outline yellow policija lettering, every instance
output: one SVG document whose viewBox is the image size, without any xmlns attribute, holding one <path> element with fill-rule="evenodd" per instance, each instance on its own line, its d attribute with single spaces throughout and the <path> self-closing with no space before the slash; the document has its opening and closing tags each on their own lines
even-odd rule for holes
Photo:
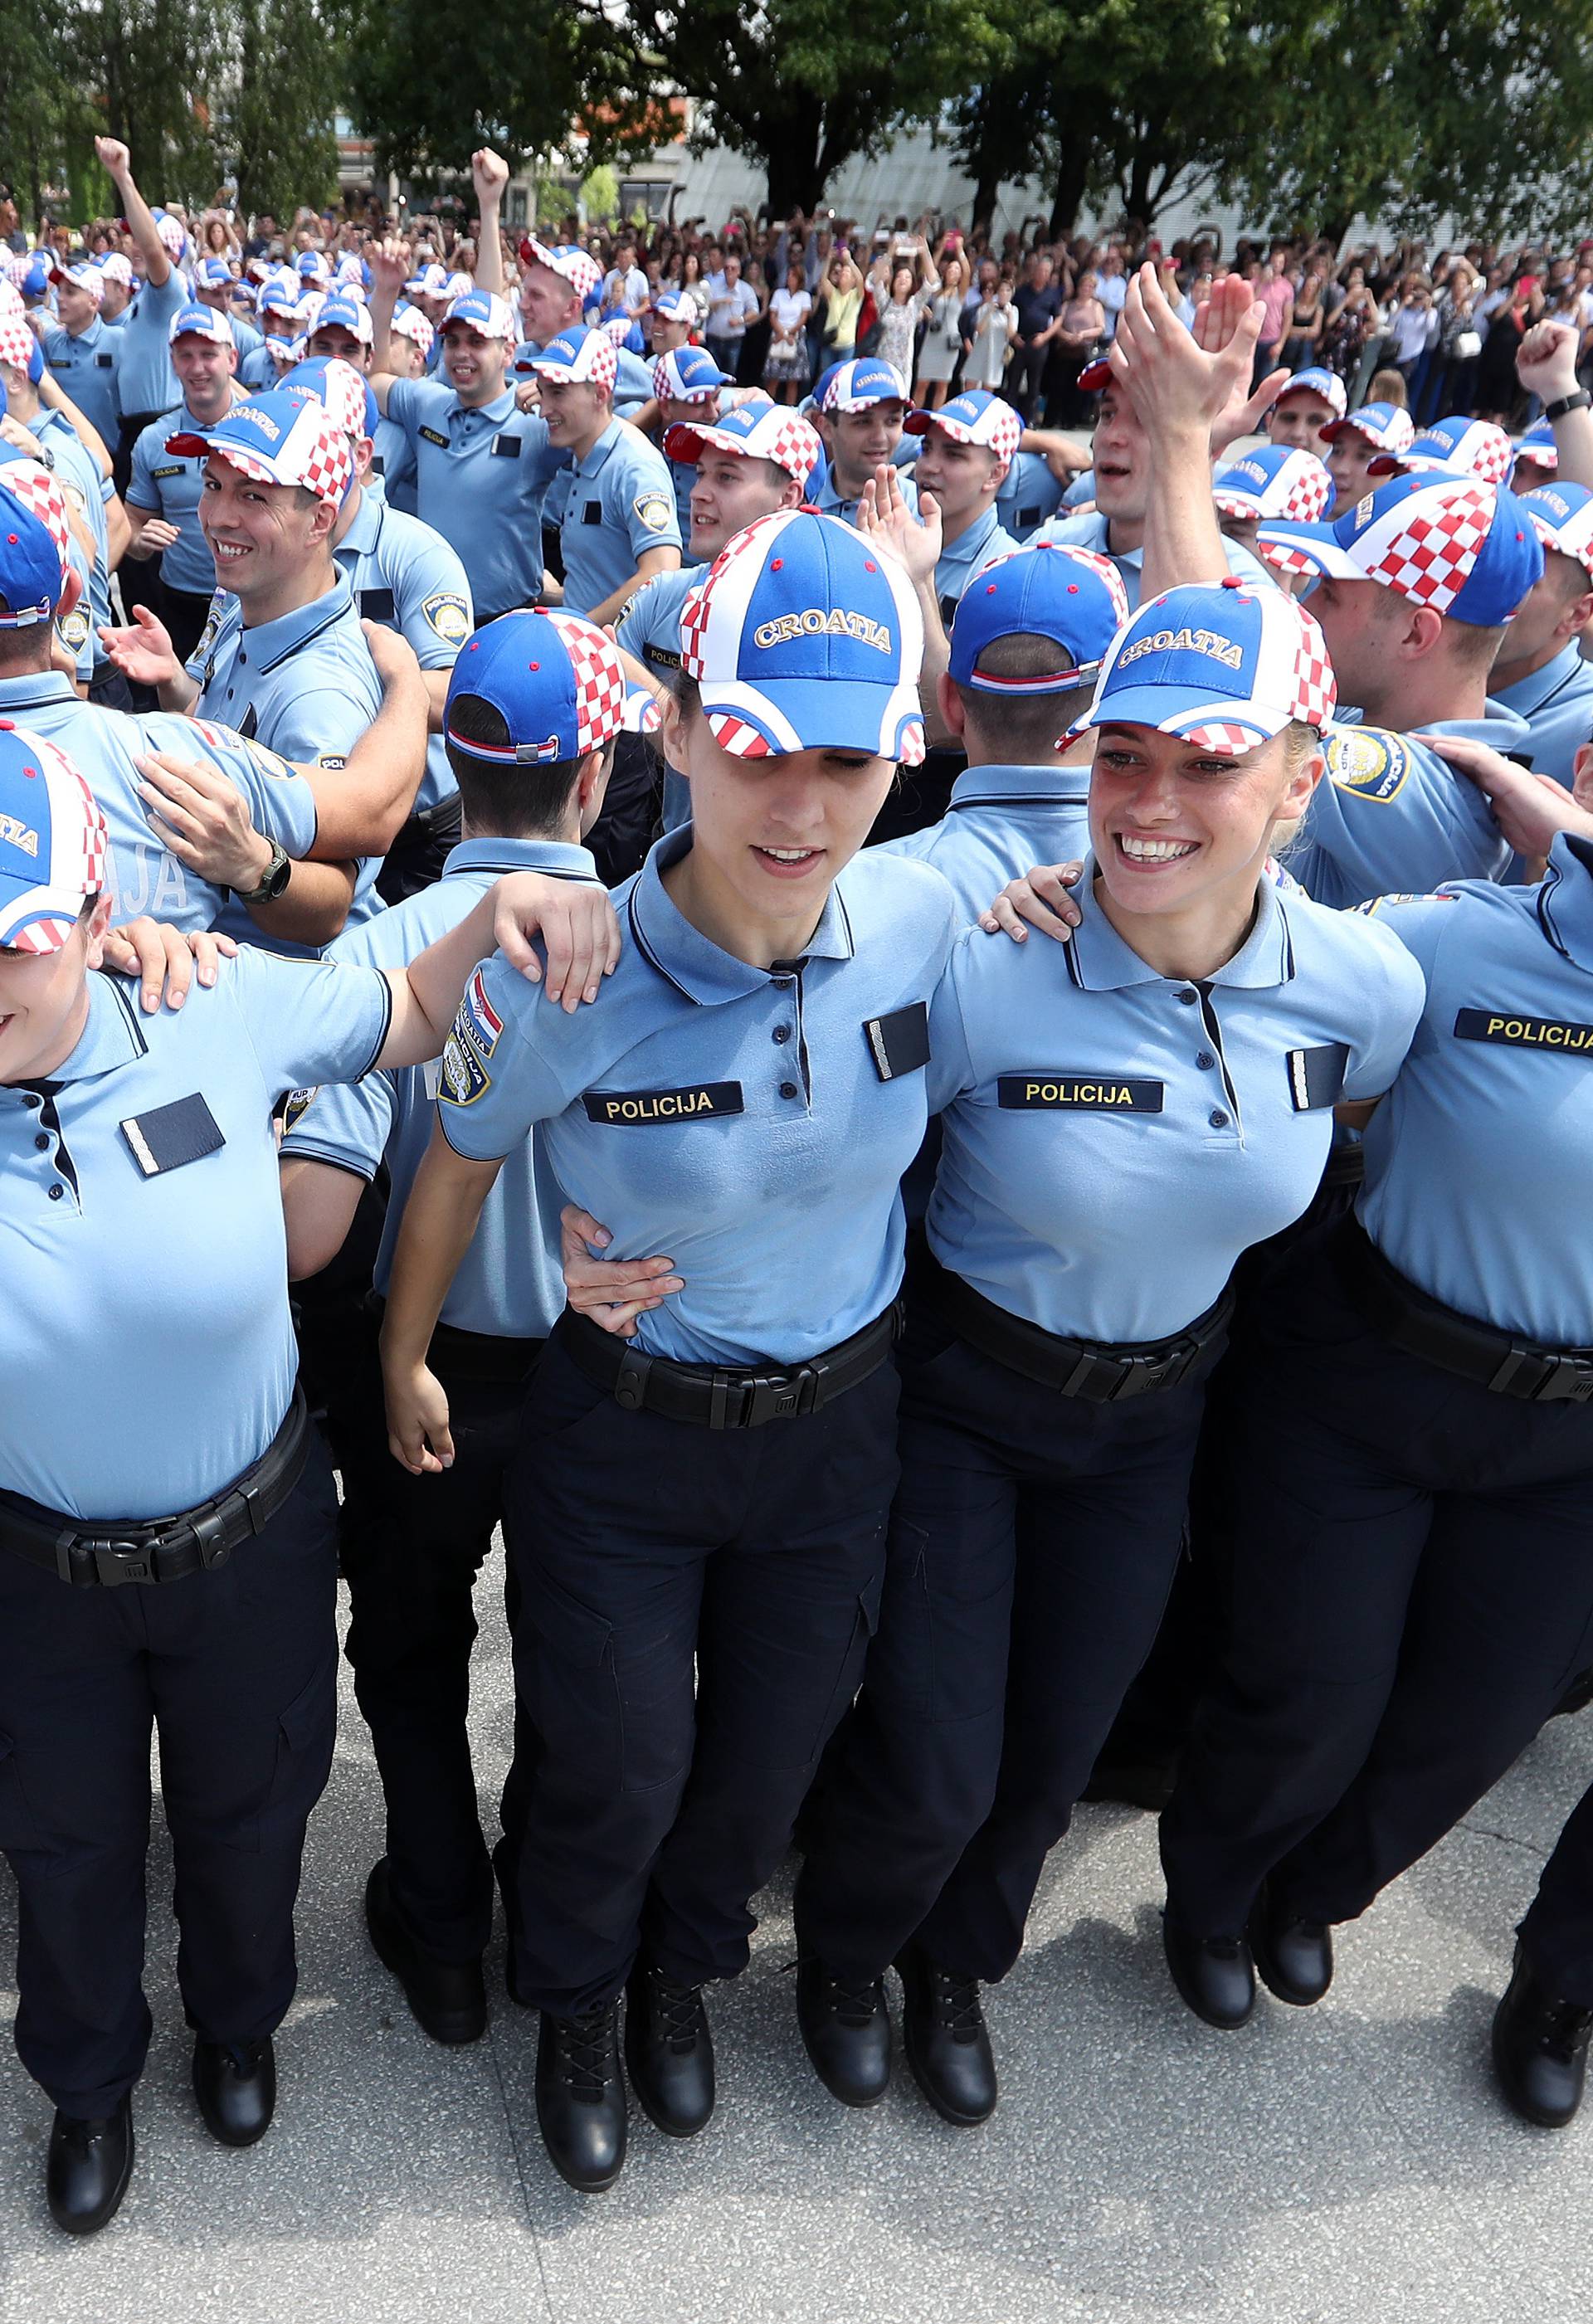
<svg viewBox="0 0 1593 2324">
<path fill-rule="evenodd" d="M 1196 653 L 1215 659 L 1221 667 L 1237 671 L 1242 667 L 1242 647 L 1204 629 L 1193 630 L 1183 626 L 1176 630 L 1159 630 L 1136 641 L 1120 654 L 1117 666 L 1119 669 L 1153 652 L 1179 651 Z"/>
<path fill-rule="evenodd" d="M 1557 1047 L 1580 1052 L 1593 1045 L 1593 1028 L 1577 1024 L 1493 1016 L 1488 1019 L 1486 1038 L 1524 1046 Z"/>
<path fill-rule="evenodd" d="M 885 654 L 891 650 L 891 634 L 883 624 L 851 609 L 810 607 L 763 623 L 753 633 L 754 645 L 764 650 L 808 635 L 834 635 L 849 637 Z"/>
</svg>

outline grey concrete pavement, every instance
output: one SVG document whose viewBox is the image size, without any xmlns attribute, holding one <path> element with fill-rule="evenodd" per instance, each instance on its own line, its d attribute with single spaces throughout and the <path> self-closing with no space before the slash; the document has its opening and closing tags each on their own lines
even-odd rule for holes
<svg viewBox="0 0 1593 2324">
<path fill-rule="evenodd" d="M 379 1785 L 345 1675 L 341 1739 L 330 1789 L 312 1827 L 300 1915 L 301 1992 L 278 2044 L 281 2092 L 277 2124 L 255 2151 L 222 2151 L 201 2129 L 188 2086 L 189 2043 L 173 1989 L 169 1857 L 152 1854 L 150 1984 L 156 2042 L 135 2105 L 140 2163 L 124 2212 L 100 2237 L 76 2246 L 51 2227 L 40 2191 L 50 2109 L 5 2046 L 0 2063 L 0 2320 L 14 2324 L 1570 2324 L 1593 2302 L 1593 2119 L 1562 2135 L 1530 2131 L 1505 2111 L 1487 2079 L 1487 2024 L 1541 1862 L 1593 1767 L 1593 1715 L 1554 1724 L 1463 1827 L 1342 1938 L 1335 1988 L 1314 2012 L 1266 2001 L 1240 2034 L 1211 2033 L 1176 2003 L 1160 1958 L 1154 1821 L 1119 1809 L 1087 1808 L 1050 1868 L 1023 1962 L 990 2000 L 1004 2103 L 984 2131 L 955 2134 L 927 2113 L 901 2066 L 888 2102 L 864 2116 L 835 2107 L 808 2071 L 793 2024 L 788 1879 L 765 1896 L 750 1973 L 712 2002 L 722 2078 L 720 2114 L 699 2142 L 671 2144 L 633 2113 L 631 2162 L 612 2194 L 585 2201 L 566 2191 L 544 2162 L 531 2111 L 534 2021 L 502 1998 L 501 1952 L 491 1965 L 495 2015 L 487 2042 L 457 2052 L 428 2043 L 367 1947 L 359 1907 L 364 1873 L 381 1848 Z M 508 1651 L 502 1617 L 483 1591 L 474 1721 L 484 1805 L 494 1803 L 511 1735 Z M 0 1965 L 12 1958 L 15 1895 L 0 1874 Z"/>
</svg>

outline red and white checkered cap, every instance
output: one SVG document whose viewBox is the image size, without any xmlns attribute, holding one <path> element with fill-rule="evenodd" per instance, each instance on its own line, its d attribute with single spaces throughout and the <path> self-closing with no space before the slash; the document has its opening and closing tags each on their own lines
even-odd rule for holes
<svg viewBox="0 0 1593 2324">
<path fill-rule="evenodd" d="M 8 273 L 0 268 L 0 317 L 24 316 L 26 311 L 24 302 Z"/>
<path fill-rule="evenodd" d="M 518 247 L 521 264 L 539 263 L 568 281 L 583 305 L 603 281 L 603 270 L 589 254 L 576 245 L 548 246 L 531 235 L 527 235 Z"/>
<path fill-rule="evenodd" d="M 0 825 L 11 827 L 0 843 L 0 947 L 32 956 L 55 954 L 69 941 L 86 898 L 98 893 L 106 887 L 108 840 L 105 820 L 90 789 L 75 765 L 53 742 L 0 719 Z"/>
<path fill-rule="evenodd" d="M 1395 474 L 1469 475 L 1492 484 L 1508 484 L 1514 468 L 1517 447 L 1504 429 L 1490 421 L 1454 419 L 1441 421 L 1413 435 L 1404 447 L 1386 449 L 1367 464 L 1367 476 L 1381 477 Z"/>
<path fill-rule="evenodd" d="M 670 459 L 688 463 L 696 461 L 705 448 L 738 456 L 768 459 L 805 485 L 823 457 L 822 443 L 814 426 L 790 408 L 762 402 L 741 404 L 713 424 L 674 423 L 665 433 L 664 447 Z"/>
<path fill-rule="evenodd" d="M 966 390 L 936 410 L 915 409 L 907 415 L 903 432 L 920 436 L 935 427 L 953 441 L 977 446 L 993 451 L 1005 472 L 1019 446 L 1024 426 L 1018 413 L 1000 397 L 982 390 Z"/>
<path fill-rule="evenodd" d="M 134 277 L 131 263 L 123 253 L 111 253 L 98 263 L 99 271 L 106 279 L 119 283 L 125 289 L 132 289 Z"/>
<path fill-rule="evenodd" d="M 97 308 L 104 296 L 105 274 L 101 268 L 88 262 L 78 262 L 65 267 L 57 264 L 51 268 L 51 280 L 54 285 L 69 284 L 87 291 Z"/>
<path fill-rule="evenodd" d="M 1295 722 L 1321 732 L 1331 722 L 1337 704 L 1336 680 L 1322 631 L 1310 612 L 1282 590 L 1249 585 L 1237 576 L 1218 586 L 1182 585 L 1144 602 L 1112 642 L 1090 711 L 1075 731 L 1116 724 L 1146 724 L 1217 754 L 1241 756 Z"/>
<path fill-rule="evenodd" d="M 0 313 L 0 362 L 26 373 L 36 341 L 19 305 L 15 310 Z"/>
<path fill-rule="evenodd" d="M 580 755 L 600 747 L 623 728 L 628 686 L 622 663 L 612 640 L 606 632 L 581 617 L 559 609 L 539 609 L 543 617 L 553 623 L 567 649 L 576 681 L 576 739 Z"/>
<path fill-rule="evenodd" d="M 327 358 L 319 392 L 321 401 L 336 428 L 349 438 L 357 439 L 365 436 L 367 424 L 367 387 L 364 376 L 342 358 Z"/>
<path fill-rule="evenodd" d="M 694 387 L 682 379 L 680 358 L 700 357 L 704 363 L 712 362 L 703 351 L 689 348 L 673 350 L 657 358 L 652 364 L 652 382 L 654 399 L 659 402 L 706 403 L 719 395 L 723 382 L 721 377 L 710 377 Z"/>
<path fill-rule="evenodd" d="M 177 434 L 168 439 L 167 448 L 179 456 L 217 456 L 256 481 L 267 484 L 301 485 L 330 507 L 341 507 L 354 474 L 352 443 L 322 401 L 278 388 L 237 401 L 211 429 Z"/>
<path fill-rule="evenodd" d="M 428 355 L 435 342 L 435 329 L 430 320 L 419 307 L 411 304 L 393 312 L 390 328 L 410 340 L 424 355 Z"/>
<path fill-rule="evenodd" d="M 606 318 L 600 327 L 618 351 L 625 346 L 634 327 L 631 318 L 622 315 Z"/>
<path fill-rule="evenodd" d="M 58 478 L 36 461 L 23 458 L 0 466 L 0 483 L 46 527 L 55 543 L 63 580 L 70 568 L 71 531 L 65 495 Z"/>
<path fill-rule="evenodd" d="M 155 219 L 157 235 L 173 262 L 180 264 L 188 246 L 188 238 L 186 231 L 180 221 L 170 214 L 164 212 Z"/>
<path fill-rule="evenodd" d="M 556 383 L 591 383 L 608 392 L 613 389 L 617 374 L 617 349 L 605 331 L 574 327 L 558 334 L 537 355 L 529 358 L 532 372 Z"/>
</svg>

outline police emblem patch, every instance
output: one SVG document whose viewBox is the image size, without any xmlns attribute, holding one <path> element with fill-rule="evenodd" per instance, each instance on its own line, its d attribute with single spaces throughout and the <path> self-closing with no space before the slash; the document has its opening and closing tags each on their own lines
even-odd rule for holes
<svg viewBox="0 0 1593 2324">
<path fill-rule="evenodd" d="M 635 513 L 644 527 L 652 531 L 664 531 L 672 521 L 674 512 L 669 496 L 660 492 L 653 491 L 637 496 L 633 503 Z"/>
<path fill-rule="evenodd" d="M 425 599 L 422 609 L 426 621 L 438 638 L 447 644 L 457 645 L 464 641 L 470 631 L 469 614 L 464 599 L 456 594 L 436 593 Z"/>
<path fill-rule="evenodd" d="M 1402 737 L 1381 729 L 1332 728 L 1325 741 L 1325 754 L 1329 776 L 1338 788 L 1382 804 L 1391 800 L 1403 787 L 1410 768 L 1410 752 Z"/>
<path fill-rule="evenodd" d="M 439 1097 L 459 1107 L 468 1106 L 477 1101 L 492 1085 L 492 1078 L 469 1039 L 461 1038 L 457 1025 L 446 1042 L 442 1055 Z"/>
</svg>

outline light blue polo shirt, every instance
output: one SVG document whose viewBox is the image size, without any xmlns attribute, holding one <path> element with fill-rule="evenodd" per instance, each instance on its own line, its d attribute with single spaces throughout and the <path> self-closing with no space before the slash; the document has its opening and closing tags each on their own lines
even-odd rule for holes
<svg viewBox="0 0 1593 2324">
<path fill-rule="evenodd" d="M 564 1199 L 548 1165 L 541 1135 L 534 1131 L 510 1153 L 483 1205 L 472 1241 L 445 1299 L 440 1320 L 453 1327 L 495 1337 L 545 1338 L 566 1304 L 560 1252 L 559 1213 Z M 370 1181 L 385 1157 L 392 1181 L 373 1282 L 385 1296 L 404 1205 L 430 1138 L 441 1067 L 436 1065 L 371 1074 L 359 1082 L 319 1088 L 301 1112 L 291 1107 L 282 1155 L 327 1162 Z M 459 923 L 502 875 L 522 871 L 597 884 L 596 865 L 586 848 L 547 841 L 495 838 L 466 841 L 449 853 L 439 881 L 336 940 L 328 957 L 379 967 L 400 967 Z M 469 1004 L 478 1024 L 491 1029 L 473 991 Z"/>
<path fill-rule="evenodd" d="M 142 431 L 134 447 L 127 499 L 130 506 L 159 516 L 178 528 L 179 539 L 161 553 L 161 578 L 170 587 L 193 595 L 209 594 L 216 588 L 215 560 L 198 521 L 207 455 L 184 456 L 168 449 L 169 438 L 183 432 L 199 433 L 204 426 L 180 403 Z"/>
<path fill-rule="evenodd" d="M 120 412 L 124 416 L 167 411 L 181 401 L 182 392 L 170 359 L 169 337 L 170 323 L 190 296 L 185 278 L 174 267 L 158 289 L 143 281 L 120 321 L 117 378 Z"/>
<path fill-rule="evenodd" d="M 68 556 L 83 586 L 78 605 L 56 623 L 57 634 L 74 656 L 79 680 L 87 684 L 106 660 L 97 627 L 109 622 L 109 550 L 106 505 L 115 490 L 62 413 L 41 407 L 31 424 L 74 512 L 80 517 L 93 541 L 93 558 L 86 556 L 75 534 L 71 537 Z M 14 456 L 6 447 L 5 458 Z"/>
<path fill-rule="evenodd" d="M 204 881 L 171 853 L 155 834 L 138 788 L 143 779 L 136 760 L 159 751 L 183 761 L 204 760 L 233 781 L 247 799 L 253 826 L 298 859 L 315 844 L 318 808 L 309 784 L 273 752 L 217 724 L 168 713 L 126 714 L 81 699 L 63 672 L 0 678 L 0 715 L 57 743 L 81 772 L 105 815 L 109 842 L 106 883 L 117 923 L 146 913 L 189 933 L 210 928 L 233 908 L 230 892 Z M 247 919 L 238 932 L 261 942 L 260 932 Z"/>
<path fill-rule="evenodd" d="M 927 1126 L 925 1016 L 955 936 L 958 915 L 949 887 L 925 866 L 876 854 L 857 856 L 842 873 L 801 962 L 766 971 L 735 960 L 695 930 L 671 902 L 659 874 L 689 847 L 689 833 L 660 840 L 640 872 L 615 892 L 624 943 L 620 964 L 595 1003 L 571 1018 L 497 955 L 480 971 L 490 1018 L 466 1005 L 445 1051 L 438 1112 L 450 1144 L 473 1160 L 512 1154 L 538 1121 L 557 1184 L 613 1231 L 612 1257 L 670 1254 L 686 1288 L 638 1320 L 643 1351 L 704 1364 L 797 1363 L 843 1341 L 889 1307 L 900 1287 L 906 1232 L 898 1184 Z"/>
<path fill-rule="evenodd" d="M 6 1329 L 0 1338 L 0 1488 L 79 1518 L 149 1518 L 180 1513 L 224 1490 L 265 1451 L 287 1411 L 297 1370 L 271 1108 L 288 1087 L 364 1074 L 378 1056 L 391 1019 L 391 988 L 373 972 L 335 964 L 284 963 L 252 947 L 222 963 L 214 988 L 194 986 L 181 1012 L 143 1017 L 123 980 L 92 974 L 87 1026 L 73 1052 L 45 1084 L 0 1086 L 0 1281 L 5 1281 Z M 198 1157 L 146 1176 L 147 1159 L 192 1146 Z M 150 1125 L 150 1116 L 176 1106 L 183 1114 Z"/>
<path fill-rule="evenodd" d="M 1280 851 L 1287 868 L 1316 900 L 1340 908 L 1392 892 L 1423 892 L 1451 878 L 1503 879 L 1511 855 L 1481 790 L 1415 737 L 1352 723 L 1336 723 L 1323 737 L 1328 772 L 1318 785 L 1295 837 Z M 1423 732 L 1472 736 L 1504 752 L 1524 750 L 1529 740 L 1524 722 L 1491 700 L 1484 720 L 1429 722 Z"/>
<path fill-rule="evenodd" d="M 935 824 L 879 844 L 872 852 L 907 856 L 931 864 L 953 886 L 964 924 L 988 909 L 1007 882 L 1036 866 L 1084 858 L 1089 849 L 1088 807 L 1090 767 L 983 764 L 965 769 L 955 779 L 945 816 Z"/>
<path fill-rule="evenodd" d="M 1547 775 L 1569 789 L 1572 781 L 1577 750 L 1593 739 L 1593 666 L 1583 657 L 1579 642 L 1573 640 L 1545 665 L 1513 687 L 1497 689 L 1490 699 L 1526 721 L 1533 771 Z"/>
<path fill-rule="evenodd" d="M 1365 1131 L 1366 1182 L 1357 1209 L 1369 1236 L 1399 1273 L 1449 1307 L 1549 1348 L 1593 1348 L 1593 1245 L 1584 1198 L 1593 1146 L 1593 846 L 1564 834 L 1553 843 L 1546 878 L 1537 888 L 1502 888 L 1482 881 L 1451 883 L 1433 896 L 1387 898 L 1368 908 L 1421 964 L 1427 1001 L 1408 1058 Z"/>
<path fill-rule="evenodd" d="M 380 476 L 387 504 L 408 515 L 417 515 L 417 465 L 414 447 L 405 431 L 385 415 L 379 415 L 373 442 L 373 474 Z"/>
<path fill-rule="evenodd" d="M 403 634 L 425 670 L 450 669 L 474 625 L 470 589 L 463 565 L 450 545 L 431 527 L 387 505 L 380 480 L 363 488 L 352 523 L 334 549 L 334 559 L 353 589 L 357 614 Z M 458 792 L 440 733 L 428 737 L 426 770 L 415 803 L 417 810 L 428 809 Z"/>
<path fill-rule="evenodd" d="M 1044 523 L 1032 538 L 1038 544 L 1077 546 L 1110 558 L 1123 580 L 1131 613 L 1140 603 L 1143 555 L 1143 547 L 1114 551 L 1110 545 L 1110 521 L 1096 510 L 1073 516 L 1060 515 Z M 1275 589 L 1277 577 L 1240 543 L 1223 537 L 1221 546 L 1230 572 L 1248 581 Z"/>
<path fill-rule="evenodd" d="M 559 530 L 565 570 L 564 604 L 569 612 L 585 615 L 634 576 L 640 557 L 649 549 L 682 546 L 668 462 L 651 441 L 624 422 L 613 419 L 575 468 Z"/>
<path fill-rule="evenodd" d="M 942 1108 L 943 1150 L 925 1227 L 938 1261 L 1000 1308 L 1061 1336 L 1125 1344 L 1159 1340 L 1183 1330 L 1218 1302 L 1241 1251 L 1285 1228 L 1309 1208 L 1328 1159 L 1336 1102 L 1378 1095 L 1391 1084 L 1422 1010 L 1422 979 L 1395 943 L 1364 944 L 1371 922 L 1331 912 L 1264 880 L 1251 934 L 1231 961 L 1199 984 L 1156 972 L 1112 928 L 1092 891 L 1093 861 L 1073 895 L 1084 917 L 1067 945 L 1015 943 L 971 928 L 961 941 L 931 1015 L 931 1103 Z"/>
<path fill-rule="evenodd" d="M 1064 487 L 1042 456 L 1019 450 L 1013 456 L 996 499 L 997 518 L 1004 529 L 1018 544 L 1026 544 L 1040 525 L 1054 514 L 1064 500 Z"/>
<path fill-rule="evenodd" d="M 1014 551 L 1019 544 L 1003 528 L 993 503 L 953 542 L 945 546 L 935 567 L 935 585 L 942 623 L 949 633 L 958 604 L 972 578 L 990 563 Z"/>
<path fill-rule="evenodd" d="M 511 388 L 483 407 L 465 407 L 450 386 L 436 380 L 394 380 L 388 391 L 388 416 L 401 427 L 416 454 L 416 512 L 453 547 L 467 574 L 479 621 L 534 602 L 542 588 L 541 512 L 548 482 L 566 456 L 554 450 L 540 416 L 519 412 Z"/>
<path fill-rule="evenodd" d="M 617 644 L 657 678 L 671 681 L 681 668 L 681 615 L 687 595 L 703 582 L 702 570 L 684 567 L 655 576 L 628 601 L 614 629 Z"/>
<path fill-rule="evenodd" d="M 115 451 L 120 430 L 119 370 L 122 337 L 96 314 L 86 329 L 75 337 L 60 325 L 49 326 L 41 336 L 45 362 L 61 388 L 101 435 L 109 450 Z"/>
<path fill-rule="evenodd" d="M 672 482 L 677 525 L 681 539 L 683 566 L 702 565 L 704 560 L 694 555 L 690 548 L 690 497 L 697 477 L 698 466 L 697 462 L 677 460 L 666 452 L 664 456 Z"/>
<path fill-rule="evenodd" d="M 295 762 L 335 770 L 345 765 L 347 755 L 381 709 L 382 691 L 345 578 L 340 573 L 331 587 L 312 604 L 247 630 L 238 600 L 228 597 L 200 641 L 188 669 L 201 684 L 195 715 L 235 726 L 240 734 Z M 217 923 L 226 934 L 299 958 L 310 957 L 310 949 L 269 936 L 250 919 L 244 907 L 233 899 Z M 382 859 L 360 861 L 348 924 L 357 924 L 383 908 L 374 884 Z"/>
</svg>

